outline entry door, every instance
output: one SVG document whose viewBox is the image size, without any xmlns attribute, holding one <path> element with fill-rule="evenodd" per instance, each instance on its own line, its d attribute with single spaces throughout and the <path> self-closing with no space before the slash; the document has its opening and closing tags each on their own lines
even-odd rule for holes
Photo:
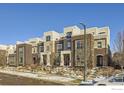
<svg viewBox="0 0 124 93">
<path fill-rule="evenodd" d="M 46 67 L 47 63 L 47 55 L 43 55 L 43 65 L 45 65 Z"/>
<path fill-rule="evenodd" d="M 103 66 L 103 56 L 99 55 L 98 57 L 97 55 L 97 66 Z"/>
<path fill-rule="evenodd" d="M 70 55 L 68 54 L 64 54 L 64 64 L 65 66 L 69 66 L 70 59 Z"/>
<path fill-rule="evenodd" d="M 36 64 L 37 62 L 35 57 L 33 57 L 33 63 Z"/>
</svg>

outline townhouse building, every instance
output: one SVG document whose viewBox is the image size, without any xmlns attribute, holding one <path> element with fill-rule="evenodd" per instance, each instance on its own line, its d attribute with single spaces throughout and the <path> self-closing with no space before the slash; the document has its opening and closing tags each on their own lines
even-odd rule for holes
<svg viewBox="0 0 124 93">
<path fill-rule="evenodd" d="M 53 65 L 55 61 L 55 42 L 58 38 L 59 40 L 59 33 L 58 33 L 54 31 L 47 31 L 49 32 L 45 32 L 43 37 L 44 41 L 39 44 L 38 45 L 38 49 L 40 56 L 40 65 L 47 66 L 53 66 Z"/>
<path fill-rule="evenodd" d="M 64 28 L 64 36 L 60 38 L 60 39 L 56 41 L 56 64 L 57 64 L 61 66 L 83 66 L 84 62 L 84 30 L 81 30 L 77 27 L 75 26 L 70 27 Z M 110 44 L 110 31 L 108 27 L 96 28 L 98 27 L 92 27 L 94 28 L 90 28 L 86 29 L 86 35 L 87 47 L 86 49 L 87 53 L 86 57 L 88 66 L 90 68 L 98 66 L 105 66 L 109 65 L 109 61 L 110 57 L 111 56 L 109 52 L 110 52 L 109 46 Z"/>
<path fill-rule="evenodd" d="M 28 44 L 32 45 L 32 58 L 33 64 L 35 64 L 39 65 L 40 63 L 40 56 L 38 52 L 38 44 L 43 40 L 40 38 L 32 38 L 27 41 L 25 42 Z"/>
<path fill-rule="evenodd" d="M 45 32 L 44 33 L 42 38 L 33 38 L 28 40 L 24 42 L 18 42 L 16 43 L 16 47 L 8 49 L 7 51 L 9 50 L 13 51 L 8 55 L 9 60 L 7 61 L 9 65 L 22 66 L 34 64 L 36 64 L 44 66 L 53 66 L 80 67 L 84 66 L 84 30 L 76 26 L 68 26 L 70 27 L 65 27 L 63 33 L 59 33 L 55 31 L 51 31 Z M 102 66 L 107 66 L 109 65 L 110 53 L 110 48 L 109 50 L 110 42 L 110 32 L 109 27 L 104 27 L 100 28 L 96 27 L 91 27 L 93 28 L 87 28 L 86 31 L 86 50 L 87 54 L 86 56 L 88 68 L 90 68 Z"/>
<path fill-rule="evenodd" d="M 73 45 L 72 41 L 72 37 L 76 35 L 79 35 L 80 33 L 80 29 L 76 26 L 71 26 L 73 27 L 68 27 L 64 28 L 64 33 L 59 40 L 56 40 L 56 46 L 55 44 L 56 50 L 56 64 L 60 65 L 61 66 L 72 66 L 73 62 L 72 64 L 73 57 L 72 52 L 72 45 Z"/>
</svg>

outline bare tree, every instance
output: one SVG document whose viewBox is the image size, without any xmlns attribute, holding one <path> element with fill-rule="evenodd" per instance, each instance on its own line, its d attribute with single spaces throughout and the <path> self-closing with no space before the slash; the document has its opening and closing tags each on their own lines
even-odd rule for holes
<svg viewBox="0 0 124 93">
<path fill-rule="evenodd" d="M 121 66 L 123 65 L 124 67 L 124 31 L 120 32 L 118 32 L 116 38 L 113 43 L 114 52 L 115 52 L 113 55 L 113 60 L 114 64 Z"/>
<path fill-rule="evenodd" d="M 124 45 L 123 47 L 124 39 L 124 31 L 120 32 L 118 32 L 116 38 L 113 43 L 114 52 L 116 52 L 120 53 L 124 52 Z"/>
</svg>

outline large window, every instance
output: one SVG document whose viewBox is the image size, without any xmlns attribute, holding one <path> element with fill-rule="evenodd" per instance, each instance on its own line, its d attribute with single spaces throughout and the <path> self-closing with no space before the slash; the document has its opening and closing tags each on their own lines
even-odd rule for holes
<svg viewBox="0 0 124 93">
<path fill-rule="evenodd" d="M 78 39 L 76 43 L 77 45 L 77 49 L 78 49 L 82 48 L 83 44 L 83 41 L 79 40 Z"/>
<path fill-rule="evenodd" d="M 71 36 L 72 34 L 72 32 L 67 32 L 66 34 L 67 36 Z"/>
<path fill-rule="evenodd" d="M 20 47 L 22 48 L 19 48 L 19 64 L 23 64 L 24 62 L 24 47 Z"/>
<path fill-rule="evenodd" d="M 71 38 L 72 32 L 67 32 L 66 34 L 66 38 Z"/>
<path fill-rule="evenodd" d="M 102 42 L 97 42 L 98 48 L 102 48 Z"/>
<path fill-rule="evenodd" d="M 44 46 L 39 46 L 39 52 L 44 52 Z"/>
<path fill-rule="evenodd" d="M 67 49 L 70 49 L 71 47 L 71 41 L 67 41 Z"/>
<path fill-rule="evenodd" d="M 37 53 L 37 47 L 35 45 L 32 49 L 32 53 Z"/>
<path fill-rule="evenodd" d="M 50 36 L 46 36 L 46 41 L 50 41 L 51 39 L 51 37 Z"/>
</svg>

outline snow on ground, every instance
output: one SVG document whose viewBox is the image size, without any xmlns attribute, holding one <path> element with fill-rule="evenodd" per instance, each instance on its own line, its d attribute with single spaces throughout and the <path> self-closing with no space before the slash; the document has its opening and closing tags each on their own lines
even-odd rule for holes
<svg viewBox="0 0 124 93">
<path fill-rule="evenodd" d="M 41 74 L 39 74 L 41 75 L 32 73 L 22 72 L 12 71 L 8 70 L 0 69 L 0 72 L 3 73 L 14 75 L 22 76 L 25 77 L 37 79 L 42 80 L 46 80 L 56 82 L 67 83 L 72 81 L 76 79 L 72 78 L 64 77 L 55 75 Z"/>
</svg>

